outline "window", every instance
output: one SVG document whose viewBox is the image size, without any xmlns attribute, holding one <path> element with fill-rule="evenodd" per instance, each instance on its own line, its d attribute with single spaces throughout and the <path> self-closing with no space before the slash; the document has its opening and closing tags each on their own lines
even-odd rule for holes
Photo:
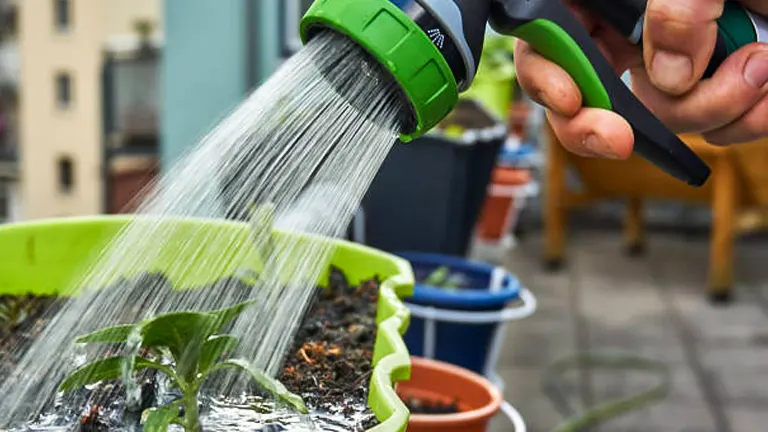
<svg viewBox="0 0 768 432">
<path fill-rule="evenodd" d="M 0 32 L 4 36 L 14 37 L 17 33 L 18 19 L 18 9 L 16 4 L 0 4 Z"/>
<path fill-rule="evenodd" d="M 72 98 L 71 79 L 70 75 L 66 73 L 58 73 L 55 78 L 56 84 L 56 101 L 59 108 L 66 108 L 70 106 Z"/>
<path fill-rule="evenodd" d="M 58 162 L 59 186 L 60 190 L 64 193 L 70 193 L 74 186 L 74 168 L 72 160 L 68 157 L 61 157 Z"/>
<path fill-rule="evenodd" d="M 10 209 L 8 193 L 8 189 L 9 187 L 4 181 L 0 180 L 0 224 L 8 221 L 10 217 Z"/>
<path fill-rule="evenodd" d="M 71 25 L 71 0 L 52 0 L 54 9 L 54 25 L 57 31 L 61 32 L 65 32 L 69 30 Z"/>
</svg>

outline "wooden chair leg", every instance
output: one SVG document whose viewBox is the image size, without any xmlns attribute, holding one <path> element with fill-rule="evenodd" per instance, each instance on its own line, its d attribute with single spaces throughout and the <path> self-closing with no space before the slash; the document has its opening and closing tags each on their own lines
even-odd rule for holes
<svg viewBox="0 0 768 432">
<path fill-rule="evenodd" d="M 732 298 L 734 238 L 736 233 L 736 220 L 738 201 L 738 192 L 735 163 L 730 157 L 724 155 L 719 157 L 715 165 L 712 176 L 713 186 L 713 223 L 711 237 L 709 296 L 714 303 L 728 303 Z"/>
<path fill-rule="evenodd" d="M 643 209 L 643 202 L 641 198 L 637 197 L 632 197 L 628 199 L 624 223 L 624 235 L 627 252 L 630 256 L 639 256 L 643 254 L 645 245 L 644 232 Z"/>
<path fill-rule="evenodd" d="M 566 207 L 566 181 L 565 177 L 567 166 L 566 154 L 548 123 L 547 125 L 547 152 L 545 207 L 544 215 L 545 235 L 545 267 L 549 270 L 554 271 L 562 267 L 564 256 L 564 250 L 567 208 Z"/>
</svg>

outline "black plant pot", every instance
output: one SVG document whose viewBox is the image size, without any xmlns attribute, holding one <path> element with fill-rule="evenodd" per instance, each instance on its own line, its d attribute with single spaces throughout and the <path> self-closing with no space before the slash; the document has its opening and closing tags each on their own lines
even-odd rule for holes
<svg viewBox="0 0 768 432">
<path fill-rule="evenodd" d="M 455 140 L 436 135 L 425 136 L 407 144 L 397 143 L 381 167 L 363 202 L 366 223 L 365 236 L 366 244 L 389 252 L 416 251 L 458 256 L 465 256 L 468 251 L 476 223 L 483 205 L 495 162 L 506 137 L 506 128 L 501 125 L 480 130 L 464 136 L 465 140 Z"/>
</svg>

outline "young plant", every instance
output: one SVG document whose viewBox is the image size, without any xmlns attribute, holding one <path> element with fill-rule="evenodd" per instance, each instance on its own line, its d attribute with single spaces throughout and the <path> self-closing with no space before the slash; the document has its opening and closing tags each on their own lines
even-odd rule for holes
<svg viewBox="0 0 768 432">
<path fill-rule="evenodd" d="M 20 326 L 34 313 L 38 303 L 37 298 L 30 296 L 24 297 L 7 296 L 0 300 L 0 329 L 6 332 L 10 332 L 16 329 Z"/>
<path fill-rule="evenodd" d="M 225 355 L 234 351 L 239 343 L 238 338 L 227 334 L 220 334 L 225 326 L 244 311 L 253 302 L 248 301 L 230 308 L 209 312 L 178 312 L 161 315 L 137 324 L 114 326 L 77 338 L 75 343 L 126 343 L 131 352 L 94 361 L 77 369 L 60 384 L 59 389 L 66 392 L 105 380 L 119 379 L 130 373 L 150 369 L 154 369 L 165 374 L 182 395 L 180 399 L 145 412 L 144 432 L 165 432 L 170 424 L 180 425 L 188 432 L 202 432 L 199 416 L 199 392 L 207 377 L 218 371 L 230 369 L 240 370 L 248 374 L 262 389 L 271 394 L 279 401 L 304 414 L 309 412 L 300 396 L 290 393 L 283 384 L 242 359 L 224 359 Z M 134 352 L 145 353 L 150 351 L 169 354 L 173 360 L 173 365 L 162 364 L 141 355 L 133 355 Z"/>
<path fill-rule="evenodd" d="M 451 274 L 450 269 L 446 266 L 441 266 L 428 275 L 423 284 L 430 286 L 440 288 L 451 291 L 459 290 L 463 284 L 463 277 L 459 274 Z"/>
</svg>

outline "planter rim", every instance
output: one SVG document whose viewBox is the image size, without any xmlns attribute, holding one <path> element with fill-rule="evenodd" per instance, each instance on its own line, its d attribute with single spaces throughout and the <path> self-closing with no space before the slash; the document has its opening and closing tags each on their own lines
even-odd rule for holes
<svg viewBox="0 0 768 432">
<path fill-rule="evenodd" d="M 369 382 L 368 405 L 381 423 L 366 432 L 391 432 L 405 430 L 409 416 L 408 409 L 395 392 L 394 383 L 410 379 L 411 369 L 410 355 L 402 336 L 407 330 L 410 320 L 410 311 L 401 300 L 413 293 L 413 274 L 409 263 L 396 255 L 344 240 L 279 230 L 275 230 L 276 235 L 327 241 L 336 246 L 334 258 L 346 262 L 348 267 L 357 266 L 360 261 L 356 257 L 363 255 L 362 265 L 368 265 L 372 270 L 358 271 L 376 273 L 382 278 L 378 300 L 379 310 L 376 319 L 378 334 L 374 347 L 373 369 Z M 60 249 L 62 255 L 71 258 L 86 249 L 92 250 L 109 242 L 132 220 L 161 220 L 184 232 L 193 236 L 197 229 L 220 230 L 228 235 L 239 234 L 249 238 L 250 226 L 246 223 L 220 219 L 124 215 L 102 215 L 38 220 L 0 225 L 0 280 L 9 286 L 0 286 L 0 292 L 13 295 L 26 294 L 66 295 L 50 285 L 53 279 L 64 279 L 63 284 L 71 282 L 73 269 L 52 268 L 50 272 L 38 272 L 25 281 L 23 275 L 23 261 L 39 252 L 41 244 L 58 241 L 69 242 L 68 247 Z M 44 266 L 52 259 L 50 254 L 43 258 L 37 257 L 31 266 Z M 13 274 L 3 279 L 3 270 Z M 91 257 L 83 257 L 87 262 Z"/>
<path fill-rule="evenodd" d="M 499 389 L 488 379 L 480 375 L 468 370 L 452 364 L 440 361 L 416 356 L 411 357 L 412 369 L 417 370 L 420 368 L 437 370 L 446 375 L 452 375 L 461 379 L 469 385 L 481 387 L 486 391 L 492 401 L 480 408 L 460 413 L 432 415 L 428 414 L 411 414 L 410 419 L 411 423 L 418 423 L 434 425 L 450 425 L 455 426 L 459 424 L 475 422 L 478 420 L 491 417 L 498 413 L 503 403 L 503 397 Z"/>
<path fill-rule="evenodd" d="M 414 295 L 408 299 L 408 302 L 422 305 L 427 305 L 438 308 L 455 309 L 464 309 L 468 308 L 477 309 L 497 310 L 502 309 L 510 302 L 519 299 L 522 288 L 520 282 L 514 274 L 501 267 L 458 257 L 429 253 L 403 251 L 395 254 L 411 262 L 411 267 L 417 267 L 421 264 L 438 267 L 443 265 L 455 270 L 476 273 L 489 273 L 492 285 L 494 276 L 507 281 L 506 286 L 501 286 L 494 289 L 490 287 L 478 287 L 467 289 L 448 290 L 419 283 L 415 283 Z"/>
<path fill-rule="evenodd" d="M 497 165 L 492 172 L 491 182 L 496 185 L 513 186 L 522 186 L 529 183 L 534 179 L 530 169 L 511 167 Z"/>
</svg>

